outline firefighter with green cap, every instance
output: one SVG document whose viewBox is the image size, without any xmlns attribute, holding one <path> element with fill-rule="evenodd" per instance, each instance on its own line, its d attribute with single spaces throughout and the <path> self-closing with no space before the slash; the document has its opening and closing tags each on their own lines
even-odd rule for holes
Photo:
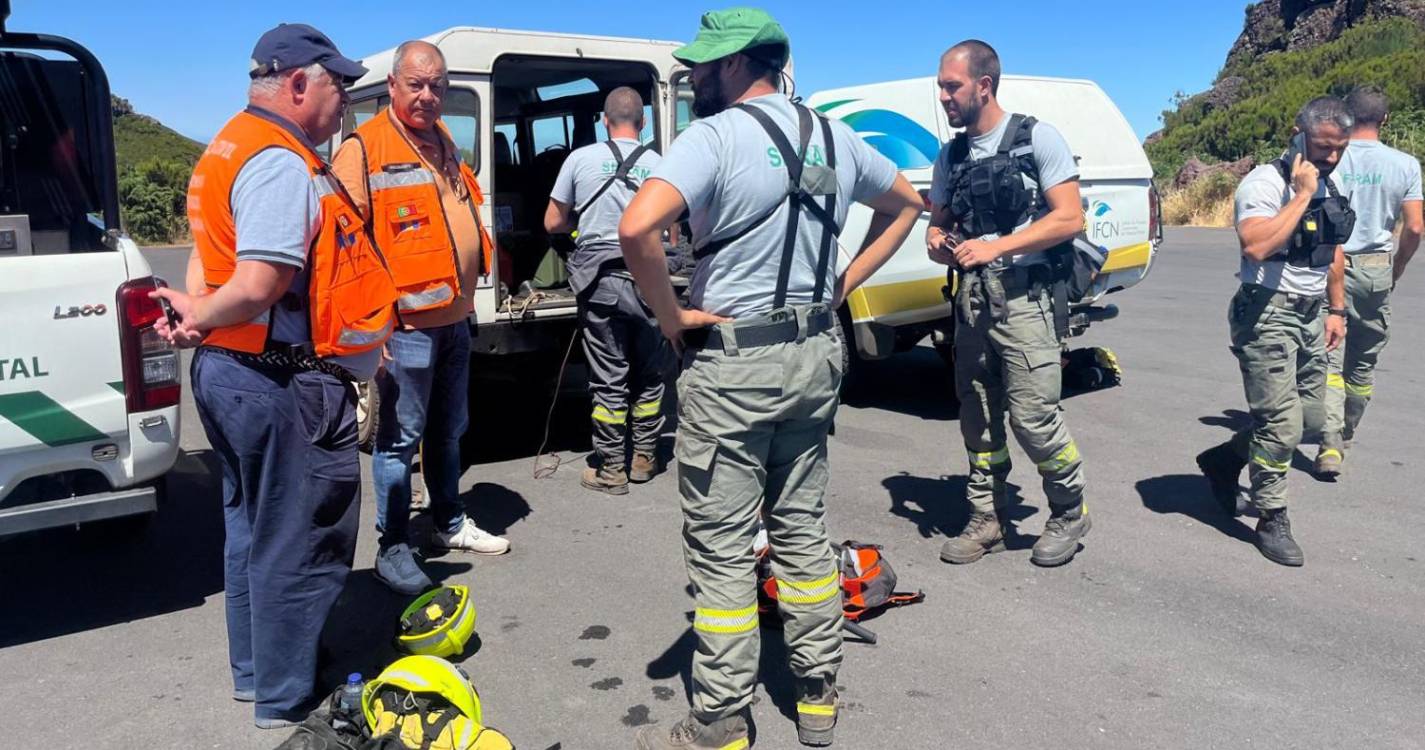
<svg viewBox="0 0 1425 750">
<path fill-rule="evenodd" d="M 754 540 L 764 517 L 792 671 L 797 679 L 798 737 L 806 745 L 829 745 L 837 716 L 835 678 L 841 657 L 843 619 L 837 560 L 824 527 L 828 431 L 837 408 L 842 362 L 835 307 L 899 248 L 922 211 L 919 196 L 893 165 L 844 126 L 796 104 L 779 90 L 791 45 L 781 26 L 761 9 L 738 8 L 704 14 L 696 40 L 673 54 L 691 68 L 696 121 L 676 140 L 627 208 L 618 231 L 625 259 L 662 330 L 681 353 L 677 449 L 685 555 L 695 600 L 692 712 L 674 725 L 644 727 L 636 743 L 641 749 L 704 748 L 727 750 L 750 747 L 749 709 L 758 674 L 759 646 Z M 669 280 L 660 234 L 688 211 L 695 249 L 689 308 L 681 308 Z M 837 236 L 852 202 L 864 203 L 875 212 L 860 253 L 838 265 Z"/>
</svg>

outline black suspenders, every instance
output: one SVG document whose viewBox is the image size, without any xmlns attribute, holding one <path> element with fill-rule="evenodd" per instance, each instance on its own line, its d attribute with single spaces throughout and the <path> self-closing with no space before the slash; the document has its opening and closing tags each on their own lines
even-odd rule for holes
<svg viewBox="0 0 1425 750">
<path fill-rule="evenodd" d="M 804 106 L 795 105 L 798 115 L 800 149 L 794 148 L 781 129 L 761 108 L 744 103 L 732 107 L 751 115 L 762 127 L 778 150 L 789 179 L 786 200 L 788 219 L 773 306 L 779 308 L 785 305 L 796 246 L 797 232 L 802 209 L 809 211 L 822 225 L 823 230 L 817 263 L 816 281 L 813 294 L 813 303 L 823 302 L 825 281 L 830 265 L 833 248 L 840 229 L 835 220 L 836 198 L 834 178 L 831 191 L 820 205 L 802 186 L 806 152 L 809 146 L 814 114 Z M 694 257 L 699 260 L 719 252 L 764 224 L 774 216 L 778 206 L 774 205 L 771 210 L 733 236 L 708 243 L 694 252 Z M 826 152 L 826 166 L 834 174 L 836 163 L 834 139 L 826 118 L 818 113 L 814 117 L 820 121 L 820 129 Z"/>
</svg>

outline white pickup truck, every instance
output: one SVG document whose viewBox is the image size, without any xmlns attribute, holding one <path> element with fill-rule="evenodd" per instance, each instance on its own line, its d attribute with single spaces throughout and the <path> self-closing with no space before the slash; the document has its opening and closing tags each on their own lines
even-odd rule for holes
<svg viewBox="0 0 1425 750">
<path fill-rule="evenodd" d="M 180 378 L 178 353 L 152 331 L 162 311 L 147 295 L 159 283 L 135 244 L 120 231 L 109 86 L 101 65 L 87 50 L 70 40 L 46 35 L 10 32 L 4 28 L 10 2 L 0 0 L 0 536 L 48 528 L 151 513 L 157 509 L 164 474 L 174 465 L 178 450 Z"/>
</svg>

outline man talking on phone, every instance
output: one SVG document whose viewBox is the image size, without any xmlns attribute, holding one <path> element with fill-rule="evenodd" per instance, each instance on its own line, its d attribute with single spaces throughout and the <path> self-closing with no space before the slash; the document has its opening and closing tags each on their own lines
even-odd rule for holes
<svg viewBox="0 0 1425 750">
<path fill-rule="evenodd" d="M 1323 96 L 1307 103 L 1297 115 L 1291 145 L 1283 158 L 1256 168 L 1243 179 L 1235 194 L 1236 227 L 1241 250 L 1240 287 L 1229 304 L 1230 349 L 1239 361 L 1252 424 L 1229 440 L 1198 455 L 1197 463 L 1212 485 L 1214 496 L 1229 515 L 1237 515 L 1238 477 L 1245 466 L 1249 473 L 1251 501 L 1259 513 L 1256 546 L 1265 557 L 1283 566 L 1302 566 L 1303 552 L 1293 537 L 1287 514 L 1286 478 L 1295 449 L 1305 434 L 1318 433 L 1323 425 L 1327 356 L 1345 337 L 1344 243 L 1351 233 L 1355 217 L 1331 176 L 1348 144 L 1353 119 L 1341 99 Z"/>
</svg>

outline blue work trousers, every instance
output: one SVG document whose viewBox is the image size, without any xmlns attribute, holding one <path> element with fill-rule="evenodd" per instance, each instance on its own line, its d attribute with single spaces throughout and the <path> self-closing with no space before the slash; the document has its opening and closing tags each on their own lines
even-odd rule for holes
<svg viewBox="0 0 1425 750">
<path fill-rule="evenodd" d="M 301 719 L 312 702 L 317 669 L 318 641 L 328 615 L 351 570 L 359 524 L 360 469 L 358 460 L 354 389 L 332 375 L 316 372 L 288 372 L 245 363 L 218 349 L 202 347 L 194 355 L 191 380 L 199 416 L 221 465 L 225 528 L 225 593 L 229 653 L 235 689 L 256 691 L 256 718 Z"/>
<path fill-rule="evenodd" d="M 452 533 L 460 528 L 466 516 L 458 494 L 461 473 L 460 441 L 468 426 L 468 386 L 471 340 L 468 322 L 461 322 L 435 328 L 397 331 L 386 344 L 390 358 L 376 380 L 379 399 L 379 412 L 372 463 L 380 547 L 407 542 L 411 497 L 411 466 L 418 448 L 421 452 L 423 475 L 437 529 Z"/>
</svg>

